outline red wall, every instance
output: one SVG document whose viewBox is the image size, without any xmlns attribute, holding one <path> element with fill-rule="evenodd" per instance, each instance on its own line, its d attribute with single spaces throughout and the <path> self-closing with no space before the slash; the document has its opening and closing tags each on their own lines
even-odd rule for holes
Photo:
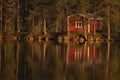
<svg viewBox="0 0 120 80">
<path fill-rule="evenodd" d="M 75 25 L 75 21 L 77 20 L 73 19 L 71 18 L 73 17 L 69 18 L 69 23 L 68 21 L 69 25 L 68 24 L 69 28 L 69 31 L 72 32 L 76 32 L 83 31 L 83 28 L 76 28 Z"/>
<path fill-rule="evenodd" d="M 96 19 L 90 19 L 90 32 L 94 32 L 94 24 L 95 26 L 96 31 L 99 30 L 100 30 L 100 20 Z"/>
</svg>

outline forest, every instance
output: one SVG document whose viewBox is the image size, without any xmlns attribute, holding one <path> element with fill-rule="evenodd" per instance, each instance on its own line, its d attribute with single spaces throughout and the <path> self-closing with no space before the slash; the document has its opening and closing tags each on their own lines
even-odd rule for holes
<svg viewBox="0 0 120 80">
<path fill-rule="evenodd" d="M 87 14 L 89 13 L 95 15 L 93 16 L 98 16 L 102 18 L 102 25 L 101 32 L 106 34 L 108 35 L 108 39 L 110 39 L 110 34 L 115 34 L 120 32 L 120 0 L 0 0 L 0 35 L 8 35 L 25 34 L 38 35 L 54 33 L 60 33 L 67 32 L 67 28 L 66 24 L 67 16 L 68 16 L 75 13 Z"/>
</svg>

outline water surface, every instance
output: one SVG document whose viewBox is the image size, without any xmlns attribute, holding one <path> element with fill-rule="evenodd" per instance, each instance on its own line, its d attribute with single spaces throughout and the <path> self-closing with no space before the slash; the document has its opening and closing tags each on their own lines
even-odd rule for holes
<svg viewBox="0 0 120 80">
<path fill-rule="evenodd" d="M 69 44 L 61 44 L 53 43 L 47 42 L 49 43 L 41 42 L 37 42 L 9 41 L 0 41 L 0 80 L 120 80 L 120 44 L 116 43 L 90 43 L 86 42 L 85 44 L 77 44 L 73 43 Z"/>
</svg>

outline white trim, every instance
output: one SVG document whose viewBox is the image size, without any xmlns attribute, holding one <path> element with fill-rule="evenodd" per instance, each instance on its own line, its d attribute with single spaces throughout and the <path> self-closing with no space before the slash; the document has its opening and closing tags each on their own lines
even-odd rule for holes
<svg viewBox="0 0 120 80">
<path fill-rule="evenodd" d="M 85 17 L 87 16 L 77 13 L 75 14 L 73 14 L 67 17 L 73 17 L 71 16 L 79 15 Z"/>
</svg>

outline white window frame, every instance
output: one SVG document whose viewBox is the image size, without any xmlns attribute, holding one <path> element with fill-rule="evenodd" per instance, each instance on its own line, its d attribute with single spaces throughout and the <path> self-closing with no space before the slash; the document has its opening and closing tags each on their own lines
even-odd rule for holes
<svg viewBox="0 0 120 80">
<path fill-rule="evenodd" d="M 75 21 L 75 28 L 82 28 L 82 22 L 80 21 Z"/>
</svg>

